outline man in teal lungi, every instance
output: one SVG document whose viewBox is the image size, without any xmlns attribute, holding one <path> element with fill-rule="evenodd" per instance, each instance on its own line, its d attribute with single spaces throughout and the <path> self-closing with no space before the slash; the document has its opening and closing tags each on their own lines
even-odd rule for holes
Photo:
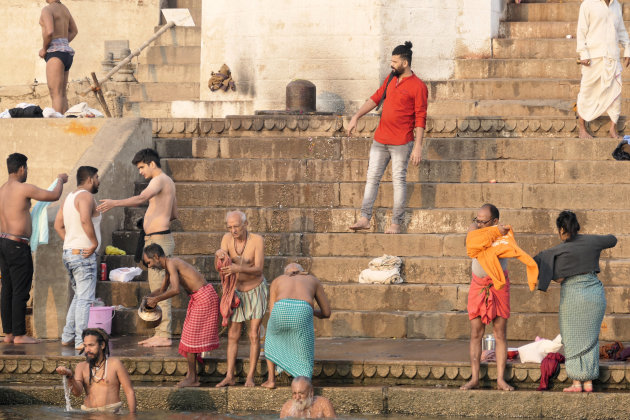
<svg viewBox="0 0 630 420">
<path fill-rule="evenodd" d="M 276 366 L 294 377 L 304 376 L 308 378 L 312 377 L 314 358 L 314 335 L 313 316 L 323 319 L 329 318 L 331 314 L 330 305 L 320 281 L 315 277 L 306 273 L 299 264 L 292 263 L 285 268 L 284 275 L 280 276 L 273 281 L 270 290 L 270 301 L 269 306 L 271 314 L 268 324 L 265 345 L 265 354 L 268 366 L 268 380 L 261 385 L 268 388 L 275 388 L 275 380 Z M 319 309 L 314 309 L 314 300 L 318 305 Z"/>
</svg>

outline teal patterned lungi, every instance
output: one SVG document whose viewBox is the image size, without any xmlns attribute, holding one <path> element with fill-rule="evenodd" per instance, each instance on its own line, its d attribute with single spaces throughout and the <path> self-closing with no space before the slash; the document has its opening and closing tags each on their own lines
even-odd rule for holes
<svg viewBox="0 0 630 420">
<path fill-rule="evenodd" d="M 603 285 L 595 273 L 586 273 L 565 278 L 561 285 L 561 292 L 559 312 L 559 323 L 566 360 L 565 365 L 567 376 L 573 380 L 586 381 L 599 378 L 599 334 L 606 307 L 606 300 Z"/>
<path fill-rule="evenodd" d="M 265 357 L 273 362 L 279 368 L 278 372 L 284 370 L 294 377 L 301 376 L 312 378 L 314 358 L 314 338 L 313 309 L 307 301 L 292 299 L 282 299 L 274 304 L 268 323 L 264 349 Z"/>
</svg>

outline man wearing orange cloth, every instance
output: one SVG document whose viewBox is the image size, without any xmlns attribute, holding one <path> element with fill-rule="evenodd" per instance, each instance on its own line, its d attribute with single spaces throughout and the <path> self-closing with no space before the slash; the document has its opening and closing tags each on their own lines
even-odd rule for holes
<svg viewBox="0 0 630 420">
<path fill-rule="evenodd" d="M 510 315 L 509 288 L 510 284 L 507 272 L 507 258 L 517 258 L 527 266 L 528 287 L 533 291 L 536 287 L 538 274 L 537 266 L 533 259 L 517 246 L 511 227 L 499 224 L 499 211 L 493 204 L 483 204 L 469 229 L 466 242 L 468 256 L 472 258 L 472 279 L 469 291 L 467 308 L 471 325 L 470 354 L 472 378 L 459 389 L 469 390 L 479 387 L 479 376 L 482 345 L 482 338 L 487 324 L 493 322 L 493 332 L 496 340 L 497 386 L 499 390 L 513 391 L 513 387 L 505 382 L 504 377 L 507 355 L 507 342 L 506 338 L 507 320 Z"/>
</svg>

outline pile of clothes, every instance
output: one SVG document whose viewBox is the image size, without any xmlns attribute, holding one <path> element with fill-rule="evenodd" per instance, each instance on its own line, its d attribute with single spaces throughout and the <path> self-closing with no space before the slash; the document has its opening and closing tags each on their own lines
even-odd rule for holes
<svg viewBox="0 0 630 420">
<path fill-rule="evenodd" d="M 59 113 L 52 108 L 47 107 L 42 110 L 40 106 L 28 103 L 21 103 L 10 109 L 7 109 L 0 114 L 0 118 L 83 118 L 101 118 L 105 116 L 99 111 L 88 106 L 86 102 L 82 102 L 73 106 L 64 114 Z"/>
<path fill-rule="evenodd" d="M 389 284 L 399 284 L 403 282 L 400 272 L 402 262 L 401 258 L 385 254 L 381 257 L 371 260 L 368 266 L 369 268 L 362 271 L 359 276 L 358 283 Z"/>
</svg>

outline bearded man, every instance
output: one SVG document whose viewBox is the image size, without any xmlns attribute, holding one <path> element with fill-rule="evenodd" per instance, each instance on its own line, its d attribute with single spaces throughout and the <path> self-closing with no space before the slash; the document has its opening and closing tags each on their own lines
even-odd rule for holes
<svg viewBox="0 0 630 420">
<path fill-rule="evenodd" d="M 294 379 L 291 386 L 292 390 L 292 399 L 286 402 L 283 406 L 280 414 L 280 418 L 292 417 L 293 418 L 337 418 L 333 406 L 327 398 L 313 395 L 313 387 L 310 379 L 303 376 L 299 376 Z"/>
</svg>

